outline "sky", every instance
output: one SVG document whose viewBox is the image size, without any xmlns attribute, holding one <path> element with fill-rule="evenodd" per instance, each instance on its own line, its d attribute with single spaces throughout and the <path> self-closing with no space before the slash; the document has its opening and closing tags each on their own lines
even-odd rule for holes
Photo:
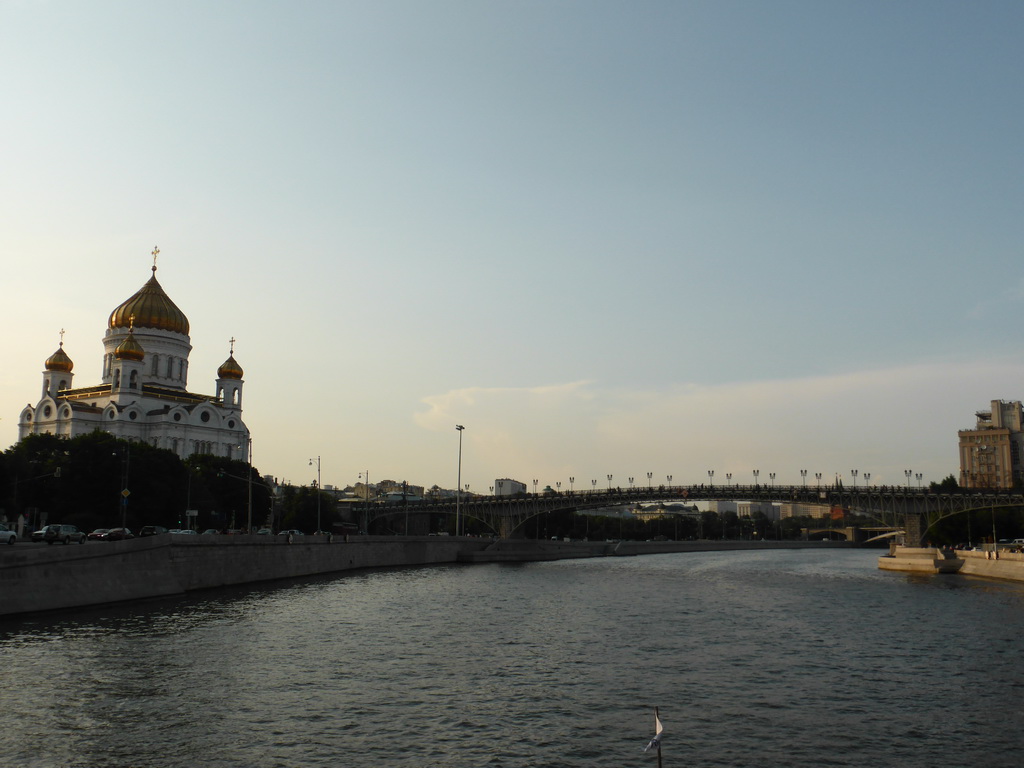
<svg viewBox="0 0 1024 768">
<path fill-rule="evenodd" d="M 1023 3 L 1009 2 L 757 0 L 688 2 L 374 0 L 366 2 L 0 0 L 0 319 L 6 328 L 0 382 L 0 448 L 15 444 L 20 409 L 40 396 L 43 364 L 63 337 L 79 387 L 99 383 L 106 317 L 150 278 L 151 250 L 159 246 L 158 280 L 191 323 L 190 391 L 209 394 L 234 336 L 234 356 L 245 371 L 243 407 L 257 469 L 288 483 L 311 484 L 317 456 L 325 486 L 386 479 L 453 488 L 460 478 L 474 492 L 488 492 L 497 477 L 575 489 L 653 483 L 746 482 L 801 482 L 801 473 L 903 484 L 907 468 L 927 482 L 958 474 L 957 437 L 993 399 L 1024 399 L 1024 238 Z"/>
</svg>

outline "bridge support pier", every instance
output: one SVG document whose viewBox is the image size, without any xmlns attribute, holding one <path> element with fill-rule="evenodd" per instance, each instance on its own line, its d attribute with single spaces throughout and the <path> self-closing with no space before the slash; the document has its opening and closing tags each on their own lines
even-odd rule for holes
<svg viewBox="0 0 1024 768">
<path fill-rule="evenodd" d="M 905 519 L 905 540 L 906 546 L 917 547 L 921 545 L 922 533 L 922 515 L 919 513 L 907 512 Z"/>
</svg>

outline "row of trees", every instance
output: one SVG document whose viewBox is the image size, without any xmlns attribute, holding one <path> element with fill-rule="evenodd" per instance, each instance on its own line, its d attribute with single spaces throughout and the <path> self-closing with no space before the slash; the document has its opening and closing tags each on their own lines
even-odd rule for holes
<svg viewBox="0 0 1024 768">
<path fill-rule="evenodd" d="M 275 528 L 294 527 L 310 531 L 316 527 L 319 495 L 322 526 L 327 528 L 337 519 L 333 498 L 312 488 L 286 488 L 275 506 L 272 489 L 253 468 L 243 461 L 209 455 L 194 455 L 183 461 L 174 452 L 120 439 L 98 431 L 68 440 L 48 435 L 31 435 L 0 455 L 0 517 L 12 522 L 23 515 L 30 529 L 49 521 L 73 524 L 83 530 L 124 525 L 134 530 L 149 524 L 172 528 L 217 529 L 244 528 L 251 504 L 253 527 L 260 527 L 271 521 Z M 190 520 L 185 514 L 188 509 L 198 510 L 198 516 Z"/>
</svg>

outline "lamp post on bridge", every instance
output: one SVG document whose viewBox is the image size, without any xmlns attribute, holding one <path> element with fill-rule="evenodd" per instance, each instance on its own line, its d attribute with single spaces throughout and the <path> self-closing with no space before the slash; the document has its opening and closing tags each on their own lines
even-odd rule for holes
<svg viewBox="0 0 1024 768">
<path fill-rule="evenodd" d="M 460 531 L 460 517 L 461 495 L 461 466 L 462 444 L 462 434 L 464 430 L 464 425 L 454 425 L 459 434 L 458 465 L 457 476 L 456 499 L 456 516 L 455 535 L 459 537 Z"/>
<path fill-rule="evenodd" d="M 671 485 L 673 476 L 671 475 L 667 475 L 666 478 L 668 487 L 671 488 Z"/>
<path fill-rule="evenodd" d="M 596 479 L 592 479 L 592 494 L 596 494 L 596 484 L 597 480 Z"/>
<path fill-rule="evenodd" d="M 851 473 L 853 480 L 853 490 L 855 491 L 856 490 L 856 486 L 858 473 L 859 473 L 857 469 L 853 469 L 852 468 Z"/>
<path fill-rule="evenodd" d="M 822 474 L 821 472 L 816 472 L 815 475 L 817 487 L 817 488 L 820 493 L 820 486 Z"/>
<path fill-rule="evenodd" d="M 809 472 L 805 469 L 801 469 L 800 472 L 802 479 L 802 485 L 804 490 L 806 490 L 806 482 L 807 472 Z"/>
<path fill-rule="evenodd" d="M 727 483 L 728 487 L 731 489 L 731 483 L 732 475 L 731 471 L 726 473 Z"/>
<path fill-rule="evenodd" d="M 708 470 L 707 472 L 709 479 L 709 487 L 713 489 L 713 479 L 715 471 L 713 470 Z"/>
<path fill-rule="evenodd" d="M 317 533 L 319 533 L 321 528 L 321 496 L 320 492 L 321 486 L 321 459 L 318 455 L 315 460 L 311 458 L 309 461 L 309 466 L 311 466 L 315 463 L 317 470 Z M 251 518 L 250 520 L 250 528 L 251 526 Z"/>
<path fill-rule="evenodd" d="M 865 489 L 866 491 L 869 487 L 869 483 L 871 475 L 872 474 L 868 472 L 864 472 L 863 475 L 865 483 Z"/>
<path fill-rule="evenodd" d="M 917 474 L 916 472 L 916 477 L 918 484 L 919 491 L 921 489 L 922 475 L 922 473 L 918 472 Z"/>
<path fill-rule="evenodd" d="M 631 492 L 633 489 L 634 481 L 634 477 L 628 477 L 628 480 L 630 487 Z"/>
<path fill-rule="evenodd" d="M 771 483 L 771 488 L 773 494 L 774 491 L 774 481 L 776 476 L 776 472 L 770 472 L 769 475 Z"/>
<path fill-rule="evenodd" d="M 649 487 L 649 493 L 651 492 L 652 488 L 652 481 L 653 473 L 651 472 L 647 472 L 647 475 Z"/>
<path fill-rule="evenodd" d="M 755 482 L 755 486 L 757 486 L 758 485 L 759 469 L 753 469 L 753 474 Z"/>
<path fill-rule="evenodd" d="M 569 478 L 570 488 L 570 495 L 573 495 L 574 493 L 573 487 L 574 483 L 574 476 L 570 476 Z"/>
<path fill-rule="evenodd" d="M 611 484 L 613 476 L 612 474 L 607 474 L 608 488 L 609 493 L 611 489 Z"/>
<path fill-rule="evenodd" d="M 913 471 L 909 469 L 905 469 L 904 473 L 906 477 L 906 486 L 908 491 L 909 491 L 912 472 Z"/>
</svg>

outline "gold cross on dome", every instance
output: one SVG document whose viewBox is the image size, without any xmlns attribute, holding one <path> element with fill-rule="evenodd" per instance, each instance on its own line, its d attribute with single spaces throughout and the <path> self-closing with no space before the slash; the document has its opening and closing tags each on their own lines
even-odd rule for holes
<svg viewBox="0 0 1024 768">
<path fill-rule="evenodd" d="M 229 354 L 233 356 L 233 347 L 236 340 L 233 336 L 229 341 L 230 345 L 230 350 Z"/>
<path fill-rule="evenodd" d="M 59 333 L 60 333 L 60 346 L 62 347 L 63 343 L 63 339 L 66 332 L 63 328 L 62 328 Z"/>
<path fill-rule="evenodd" d="M 159 248 L 155 246 L 151 254 L 153 258 L 153 264 L 152 269 L 155 273 L 157 267 L 156 266 L 157 258 L 160 252 Z"/>
</svg>

